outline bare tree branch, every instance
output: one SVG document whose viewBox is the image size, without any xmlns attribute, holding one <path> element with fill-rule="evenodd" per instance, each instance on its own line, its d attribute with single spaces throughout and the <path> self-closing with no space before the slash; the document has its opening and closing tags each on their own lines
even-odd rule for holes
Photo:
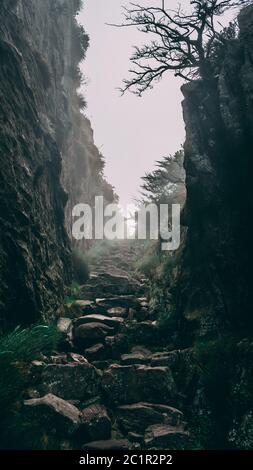
<svg viewBox="0 0 253 470">
<path fill-rule="evenodd" d="M 227 9 L 249 4 L 249 0 L 191 0 L 191 12 L 185 12 L 179 4 L 177 10 L 170 10 L 165 7 L 165 1 L 161 0 L 161 6 L 145 7 L 137 3 L 130 2 L 130 6 L 124 9 L 124 15 L 125 21 L 121 24 L 112 26 L 121 27 L 130 27 L 135 26 L 139 31 L 150 34 L 153 38 L 150 43 L 135 49 L 130 59 L 135 68 L 130 71 L 132 77 L 123 81 L 122 94 L 129 90 L 140 95 L 149 88 L 152 88 L 155 82 L 161 79 L 164 74 L 169 71 L 186 80 L 191 80 L 197 76 L 207 79 L 211 79 L 212 73 L 209 60 L 211 56 L 215 42 L 219 42 L 224 44 L 225 40 L 215 20 L 223 15 Z"/>
</svg>

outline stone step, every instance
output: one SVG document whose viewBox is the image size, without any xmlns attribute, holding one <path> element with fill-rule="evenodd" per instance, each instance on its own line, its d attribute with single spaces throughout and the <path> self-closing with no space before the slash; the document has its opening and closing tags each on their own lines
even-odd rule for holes
<svg viewBox="0 0 253 470">
<path fill-rule="evenodd" d="M 31 398 L 25 406 L 26 410 L 37 409 L 42 416 L 40 420 L 42 430 L 47 430 L 47 421 L 52 414 L 55 418 L 57 425 L 56 433 L 65 438 L 69 448 L 82 448 L 88 450 L 175 449 L 188 447 L 189 435 L 184 424 L 182 412 L 175 408 L 178 396 L 172 372 L 177 367 L 178 351 L 162 351 L 160 330 L 149 310 L 149 302 L 146 296 L 148 281 L 144 278 L 131 276 L 136 258 L 136 251 L 129 253 L 129 244 L 123 245 L 119 244 L 93 264 L 93 270 L 89 280 L 76 294 L 76 300 L 66 307 L 66 317 L 59 318 L 58 327 L 65 339 L 66 353 L 54 353 L 49 357 L 43 357 L 32 365 L 30 372 L 32 386 L 26 396 Z"/>
<path fill-rule="evenodd" d="M 36 420 L 36 424 L 40 426 L 44 430 L 48 432 L 56 432 L 58 436 L 63 437 L 70 436 L 78 432 L 81 426 L 81 416 L 78 408 L 59 397 L 51 393 L 39 398 L 37 398 L 24 401 L 24 411 L 23 409 L 24 416 Z"/>
<path fill-rule="evenodd" d="M 133 365 L 125 366 L 116 364 L 112 364 L 104 373 L 102 379 L 102 387 L 107 401 L 110 403 L 121 405 L 119 404 L 135 403 L 141 401 L 151 401 L 155 403 L 161 403 L 166 404 L 174 398 L 176 394 L 176 389 L 173 377 L 169 368 L 165 367 L 151 367 L 143 365 Z"/>
<path fill-rule="evenodd" d="M 52 394 L 64 399 L 65 400 L 85 400 L 98 395 L 101 385 L 101 372 L 98 370 L 83 357 L 83 362 L 71 359 L 68 363 L 48 363 L 41 361 L 35 361 L 31 364 L 29 374 L 30 389 L 40 396 L 48 394 Z M 75 355 L 80 358 L 83 356 Z"/>
<path fill-rule="evenodd" d="M 117 331 L 124 322 L 123 318 L 117 317 L 110 317 L 100 314 L 91 314 L 81 317 L 79 317 L 74 323 L 74 327 L 77 328 L 82 325 L 90 323 L 100 323 L 112 328 Z"/>
<path fill-rule="evenodd" d="M 119 295 L 121 296 L 114 295 L 114 296 L 106 298 L 97 298 L 96 301 L 96 305 L 103 308 L 108 311 L 112 308 L 122 307 L 125 308 L 141 309 L 141 305 L 136 296 L 132 295 Z"/>
<path fill-rule="evenodd" d="M 157 424 L 168 424 L 172 426 L 179 426 L 182 422 L 183 414 L 175 408 L 166 405 L 144 402 L 137 403 L 120 406 L 116 409 L 117 421 L 119 427 L 124 433 L 135 432 L 143 435 L 149 426 Z"/>
</svg>

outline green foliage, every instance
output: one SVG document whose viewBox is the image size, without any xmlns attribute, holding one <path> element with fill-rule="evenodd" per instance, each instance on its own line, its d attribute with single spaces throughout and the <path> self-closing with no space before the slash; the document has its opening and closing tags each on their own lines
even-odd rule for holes
<svg viewBox="0 0 253 470">
<path fill-rule="evenodd" d="M 66 296 L 64 301 L 64 305 L 69 308 L 70 307 L 76 303 L 76 300 L 82 288 L 77 282 L 73 282 L 70 288 L 70 290 L 69 295 Z M 66 309 L 65 311 L 65 315 L 68 316 L 67 311 Z"/>
<path fill-rule="evenodd" d="M 220 34 L 220 40 L 214 40 L 210 46 L 210 56 L 208 60 L 214 75 L 219 74 L 225 58 L 227 54 L 227 45 L 233 41 L 237 39 L 239 30 L 238 21 L 236 20 L 229 23 L 229 26 L 223 29 L 223 30 Z"/>
<path fill-rule="evenodd" d="M 183 166 L 184 158 L 184 153 L 181 149 L 172 156 L 170 155 L 165 157 L 159 161 L 157 161 L 157 169 L 150 173 L 148 173 L 142 178 L 143 182 L 141 189 L 141 195 L 143 199 L 143 202 L 148 202 L 165 203 L 169 201 L 173 201 L 173 194 L 176 194 L 178 187 L 185 184 L 185 171 Z"/>
<path fill-rule="evenodd" d="M 26 329 L 18 327 L 12 332 L 0 339 L 0 358 L 9 357 L 11 361 L 27 362 L 33 359 L 40 352 L 46 354 L 53 350 L 57 345 L 60 338 L 59 333 L 56 327 L 52 325 L 36 325 Z"/>
<path fill-rule="evenodd" d="M 138 260 L 136 264 L 136 271 L 142 274 L 149 279 L 153 279 L 155 277 L 158 266 L 159 268 L 160 262 L 160 256 L 159 243 L 156 241 L 147 241 L 145 245 L 143 256 Z"/>
<path fill-rule="evenodd" d="M 30 362 L 38 357 L 39 353 L 48 354 L 57 348 L 61 335 L 55 326 L 51 325 L 36 325 L 29 328 L 23 329 L 19 327 L 12 332 L 4 336 L 0 340 L 0 427 L 5 430 L 5 441 L 0 441 L 1 449 L 7 441 L 10 440 L 14 429 L 18 429 L 20 420 L 19 411 L 20 404 L 22 400 L 22 395 L 27 385 L 28 377 L 28 367 Z"/>
<path fill-rule="evenodd" d="M 76 282 L 72 282 L 71 287 L 71 295 L 74 296 L 78 294 L 81 290 L 81 288 L 80 284 L 79 284 Z"/>
<path fill-rule="evenodd" d="M 75 249 L 72 253 L 73 276 L 74 281 L 75 281 L 79 284 L 84 284 L 89 278 L 89 270 L 88 259 L 86 253 L 82 251 Z"/>
<path fill-rule="evenodd" d="M 151 311 L 157 314 L 158 322 L 165 335 L 175 331 L 177 326 L 177 314 L 170 291 L 173 275 L 173 271 L 177 264 L 177 257 L 169 253 L 163 253 L 160 258 L 160 263 L 156 270 L 156 276 L 152 280 L 150 291 L 150 305 Z"/>
<path fill-rule="evenodd" d="M 72 31 L 72 49 L 73 63 L 77 62 L 81 62 L 85 58 L 87 49 L 88 49 L 89 43 L 89 36 L 87 35 L 83 26 L 78 24 L 76 20 Z"/>
</svg>

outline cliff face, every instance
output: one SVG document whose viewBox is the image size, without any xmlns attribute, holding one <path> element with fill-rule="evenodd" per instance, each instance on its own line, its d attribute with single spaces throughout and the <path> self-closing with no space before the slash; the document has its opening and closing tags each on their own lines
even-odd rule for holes
<svg viewBox="0 0 253 470">
<path fill-rule="evenodd" d="M 77 65 L 84 56 L 88 43 L 87 37 L 75 18 L 81 2 L 77 0 L 2 0 L 0 6 L 1 21 L 0 30 L 0 54 L 1 58 L 0 77 L 0 146 L 1 158 L 0 181 L 0 232 L 1 236 L 0 259 L 0 330 L 22 323 L 29 323 L 43 316 L 50 316 L 55 313 L 63 301 L 64 288 L 71 280 L 70 243 L 67 233 L 71 227 L 71 210 L 74 203 L 91 201 L 94 193 L 107 194 L 107 199 L 113 198 L 113 189 L 103 180 L 103 160 L 94 144 L 90 123 L 80 111 L 84 101 L 78 92 L 81 76 Z"/>
<path fill-rule="evenodd" d="M 229 41 L 217 75 L 212 83 L 197 81 L 183 86 L 184 100 L 183 107 L 186 126 L 185 161 L 187 193 L 187 200 L 183 216 L 183 223 L 188 227 L 183 254 L 177 292 L 178 302 L 183 331 L 191 334 L 203 335 L 225 331 L 247 329 L 252 323 L 253 294 L 251 276 L 253 259 L 252 240 L 252 223 L 251 218 L 253 202 L 251 188 L 252 169 L 253 121 L 253 10 L 252 6 L 240 12 L 239 21 L 240 31 L 239 38 Z"/>
</svg>

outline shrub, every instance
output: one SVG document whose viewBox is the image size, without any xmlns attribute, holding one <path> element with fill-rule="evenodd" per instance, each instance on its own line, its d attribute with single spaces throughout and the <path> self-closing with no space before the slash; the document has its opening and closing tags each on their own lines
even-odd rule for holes
<svg viewBox="0 0 253 470">
<path fill-rule="evenodd" d="M 143 256 L 137 263 L 136 266 L 136 270 L 148 278 L 148 279 L 152 279 L 156 276 L 157 270 L 160 264 L 160 256 L 158 242 L 153 242 L 149 241 L 146 245 Z"/>
<path fill-rule="evenodd" d="M 73 276 L 74 281 L 75 281 L 79 284 L 84 284 L 89 278 L 89 269 L 87 257 L 85 253 L 81 251 L 75 249 L 72 253 Z"/>
<path fill-rule="evenodd" d="M 85 98 L 81 93 L 77 93 L 78 107 L 79 105 L 80 110 L 83 110 L 87 108 L 87 102 Z"/>
<path fill-rule="evenodd" d="M 78 14 L 82 8 L 83 6 L 83 0 L 74 0 L 74 10 L 75 14 Z"/>
<path fill-rule="evenodd" d="M 73 61 L 75 64 L 75 61 L 81 62 L 85 57 L 89 44 L 89 37 L 86 33 L 83 26 L 78 24 L 76 20 L 73 28 L 72 31 L 72 51 Z"/>
</svg>

